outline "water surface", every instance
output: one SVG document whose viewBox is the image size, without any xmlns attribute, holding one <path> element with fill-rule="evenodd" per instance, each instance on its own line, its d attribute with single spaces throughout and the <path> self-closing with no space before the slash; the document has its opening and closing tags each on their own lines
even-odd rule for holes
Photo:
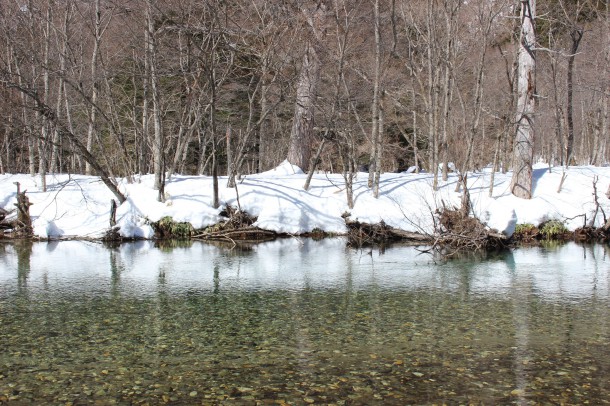
<svg viewBox="0 0 610 406">
<path fill-rule="evenodd" d="M 294 239 L 269 242 L 249 249 L 230 249 L 197 243 L 171 248 L 158 248 L 146 241 L 108 249 L 97 243 L 72 242 L 0 244 L 0 403 L 107 404 L 420 404 L 601 404 L 610 399 L 610 282 L 607 245 L 580 246 L 575 244 L 543 248 L 524 248 L 482 260 L 466 259 L 440 263 L 410 247 L 389 248 L 385 252 L 347 249 L 343 240 L 315 241 Z"/>
</svg>

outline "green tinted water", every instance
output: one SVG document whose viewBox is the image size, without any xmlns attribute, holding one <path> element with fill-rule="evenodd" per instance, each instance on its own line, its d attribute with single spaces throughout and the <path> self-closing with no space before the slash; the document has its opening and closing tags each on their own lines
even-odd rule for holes
<svg viewBox="0 0 610 406">
<path fill-rule="evenodd" d="M 248 251 L 229 250 L 196 244 L 191 247 L 161 250 L 142 244 L 111 250 L 87 243 L 40 244 L 2 247 L 0 266 L 0 403 L 19 404 L 363 404 L 601 404 L 610 400 L 610 279 L 605 247 L 568 245 L 551 249 L 531 248 L 485 260 L 463 260 L 439 264 L 409 248 L 393 248 L 382 254 L 345 249 L 342 242 L 288 242 L 271 244 Z"/>
</svg>

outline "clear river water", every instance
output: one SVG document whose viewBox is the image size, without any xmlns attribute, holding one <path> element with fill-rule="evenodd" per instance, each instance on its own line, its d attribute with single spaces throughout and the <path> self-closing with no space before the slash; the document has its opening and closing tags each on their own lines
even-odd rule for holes
<svg viewBox="0 0 610 406">
<path fill-rule="evenodd" d="M 602 404 L 610 402 L 610 271 L 608 246 L 571 244 L 516 249 L 508 253 L 443 261 L 409 247 L 358 250 L 346 247 L 344 239 L 311 240 L 295 238 L 270 242 L 247 248 L 228 248 L 196 242 L 158 246 L 151 242 L 127 243 L 111 249 L 94 242 L 16 242 L 0 244 L 0 404 L 117 405 L 144 404 L 333 405 L 480 404 Z"/>
</svg>

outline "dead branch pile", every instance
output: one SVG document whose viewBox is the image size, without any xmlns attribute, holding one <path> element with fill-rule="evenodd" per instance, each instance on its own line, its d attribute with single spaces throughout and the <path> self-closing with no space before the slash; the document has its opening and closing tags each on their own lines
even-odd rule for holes
<svg viewBox="0 0 610 406">
<path fill-rule="evenodd" d="M 423 234 L 415 233 L 397 229 L 389 226 L 382 221 L 377 224 L 372 224 L 362 223 L 358 221 L 346 221 L 348 232 L 348 245 L 359 248 L 364 246 L 376 244 L 384 244 L 401 241 L 407 241 L 425 244 L 432 243 L 432 238 Z"/>
<path fill-rule="evenodd" d="M 455 251 L 470 251 L 491 250 L 505 247 L 507 240 L 504 235 L 489 229 L 476 218 L 466 215 L 463 210 L 455 210 L 445 209 L 437 212 L 440 228 L 435 239 L 434 246 L 444 249 L 451 249 Z"/>
<path fill-rule="evenodd" d="M 606 224 L 603 226 L 598 228 L 589 226 L 582 227 L 575 230 L 573 234 L 573 239 L 578 242 L 606 242 L 610 241 L 610 224 Z"/>
<path fill-rule="evenodd" d="M 32 204 L 26 194 L 26 190 L 21 191 L 19 182 L 14 182 L 17 188 L 16 198 L 17 202 L 14 204 L 17 209 L 10 210 L 0 209 L 0 231 L 2 231 L 2 237 L 7 238 L 14 238 L 31 237 L 33 233 L 32 221 L 29 213 L 29 209 Z"/>
<path fill-rule="evenodd" d="M 243 242 L 258 242 L 271 240 L 277 237 L 277 233 L 273 231 L 265 230 L 252 226 L 256 220 L 256 217 L 251 216 L 247 213 L 227 205 L 225 210 L 221 213 L 227 220 L 199 231 L 192 236 L 193 239 L 229 241 L 235 244 L 236 241 Z"/>
<path fill-rule="evenodd" d="M 120 227 L 117 226 L 111 227 L 107 230 L 102 238 L 102 241 L 110 243 L 111 242 L 120 242 L 124 239 L 123 238 L 120 233 Z"/>
<path fill-rule="evenodd" d="M 16 216 L 14 216 L 14 210 L 9 211 L 4 209 L 0 208 L 0 229 L 3 232 L 9 232 L 14 229 L 15 229 L 16 225 Z"/>
</svg>

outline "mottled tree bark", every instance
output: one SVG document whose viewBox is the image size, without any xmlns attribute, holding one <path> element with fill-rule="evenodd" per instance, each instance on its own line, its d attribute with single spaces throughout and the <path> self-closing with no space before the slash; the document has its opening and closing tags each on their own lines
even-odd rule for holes
<svg viewBox="0 0 610 406">
<path fill-rule="evenodd" d="M 314 112 L 316 101 L 318 84 L 320 80 L 320 73 L 321 65 L 319 57 L 319 49 L 323 32 L 323 22 L 326 6 L 320 1 L 314 11 L 303 6 L 302 10 L 309 23 L 312 33 L 307 42 L 297 86 L 296 100 L 287 159 L 290 163 L 298 166 L 302 169 L 306 169 L 311 158 L 313 138 L 314 118 Z"/>
<path fill-rule="evenodd" d="M 521 7 L 521 29 L 518 59 L 518 76 L 517 89 L 518 95 L 516 121 L 517 126 L 514 149 L 514 162 L 511 189 L 512 194 L 521 198 L 530 199 L 532 195 L 532 173 L 534 138 L 534 119 L 536 90 L 535 69 L 535 36 L 534 25 L 536 0 L 523 0 Z"/>
<path fill-rule="evenodd" d="M 294 115 L 290 138 L 290 142 L 287 159 L 290 163 L 298 166 L 302 169 L 307 169 L 311 154 L 313 135 L 315 101 L 317 93 L 317 88 L 320 76 L 320 63 L 318 55 L 312 44 L 308 43 L 298 81 Z"/>
</svg>

